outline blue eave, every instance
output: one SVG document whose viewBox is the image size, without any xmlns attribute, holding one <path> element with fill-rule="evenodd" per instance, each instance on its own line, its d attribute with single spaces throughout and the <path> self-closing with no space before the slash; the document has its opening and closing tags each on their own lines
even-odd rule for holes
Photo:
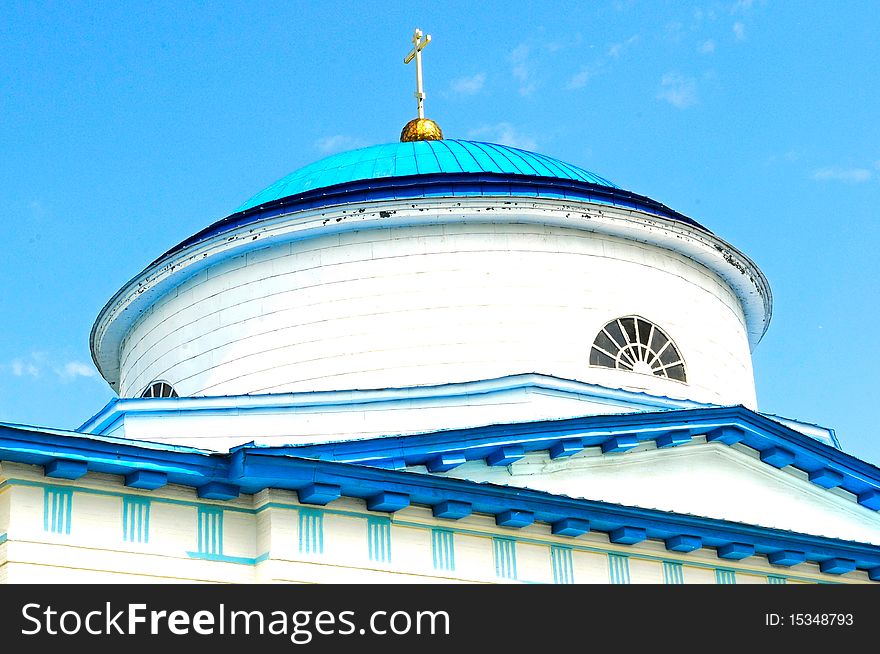
<svg viewBox="0 0 880 654">
<path fill-rule="evenodd" d="M 0 426 L 0 460 L 43 465 L 50 469 L 72 469 L 76 478 L 87 471 L 124 475 L 126 483 L 136 488 L 154 489 L 168 482 L 197 488 L 199 496 L 208 499 L 230 499 L 238 495 L 273 488 L 299 491 L 301 501 L 322 504 L 342 496 L 362 499 L 379 511 L 395 511 L 412 503 L 431 507 L 438 518 L 460 518 L 473 512 L 495 516 L 500 525 L 515 512 L 525 524 L 536 521 L 549 524 L 554 533 L 569 535 L 587 530 L 607 533 L 612 542 L 633 543 L 647 538 L 665 541 L 674 552 L 685 541 L 716 549 L 720 555 L 741 558 L 746 553 L 778 556 L 778 552 L 798 552 L 805 560 L 843 570 L 855 568 L 866 571 L 871 579 L 880 580 L 880 547 L 872 545 L 722 520 L 568 497 L 527 489 L 476 483 L 472 481 L 343 463 L 302 458 L 242 447 L 228 454 L 211 454 L 177 448 L 149 447 L 59 432 L 49 433 L 22 427 Z M 851 562 L 852 566 L 833 567 L 829 562 Z"/>
<path fill-rule="evenodd" d="M 289 196 L 234 213 L 202 230 L 163 254 L 158 261 L 206 239 L 257 221 L 284 214 L 345 204 L 391 200 L 444 197 L 477 197 L 548 198 L 580 201 L 638 210 L 692 226 L 709 233 L 705 227 L 692 219 L 652 199 L 618 188 L 578 180 L 496 173 L 435 173 L 354 181 L 321 188 Z"/>
<path fill-rule="evenodd" d="M 120 439 L 100 438 L 0 424 L 0 460 L 40 465 L 64 478 L 74 479 L 90 471 L 124 476 L 126 485 L 151 490 L 170 482 L 196 488 L 200 497 L 221 500 L 272 488 L 298 491 L 301 501 L 323 504 L 342 496 L 364 499 L 377 510 L 393 511 L 413 503 L 431 507 L 438 518 L 460 518 L 472 512 L 494 515 L 499 524 L 511 513 L 550 525 L 554 533 L 569 535 L 585 529 L 607 533 L 612 542 L 631 543 L 648 538 L 662 540 L 675 552 L 685 542 L 715 548 L 722 557 L 738 558 L 754 553 L 779 558 L 781 552 L 799 554 L 784 560 L 807 560 L 834 570 L 829 562 L 846 561 L 880 581 L 880 546 L 714 519 L 549 494 L 544 492 L 347 463 L 311 459 L 245 446 L 227 454 L 212 454 L 190 449 L 123 443 Z M 737 430 L 755 414 L 737 406 L 732 408 L 653 414 L 656 419 L 668 418 L 673 413 L 715 412 L 719 425 L 725 412 L 741 417 L 740 426 L 726 426 Z M 575 433 L 564 429 L 554 435 L 557 442 L 571 441 Z M 507 441 L 518 444 L 508 451 L 523 450 L 522 440 L 511 434 Z M 853 459 L 817 442 L 813 448 Z M 785 443 L 808 447 L 810 443 L 795 443 L 800 434 L 788 434 L 795 438 Z M 615 420 L 651 416 L 606 416 Z M 675 426 L 696 424 L 678 421 Z M 872 467 L 875 483 L 877 469 Z"/>
<path fill-rule="evenodd" d="M 826 488 L 839 487 L 855 495 L 862 504 L 873 509 L 880 509 L 880 469 L 872 465 L 741 406 L 729 406 L 601 415 L 440 431 L 424 434 L 376 438 L 298 446 L 262 447 L 261 451 L 268 454 L 290 455 L 392 468 L 408 466 L 428 465 L 440 455 L 451 452 L 461 453 L 466 460 L 485 460 L 502 447 L 515 446 L 522 448 L 523 452 L 548 451 L 565 443 L 567 455 L 588 447 L 598 447 L 607 452 L 631 449 L 641 443 L 654 442 L 659 448 L 680 445 L 697 435 L 711 434 L 707 439 L 726 445 L 740 443 L 758 452 L 764 462 L 778 468 L 789 466 L 802 470 L 817 484 Z M 624 436 L 633 438 L 631 443 L 611 442 Z M 830 480 L 839 477 L 839 483 L 830 484 Z"/>
<path fill-rule="evenodd" d="M 191 412 L 203 415 L 207 412 L 217 415 L 227 412 L 237 414 L 243 410 L 277 411 L 281 412 L 294 411 L 301 407 L 349 407 L 353 405 L 384 403 L 389 406 L 401 403 L 444 401 L 522 389 L 533 389 L 565 394 L 566 397 L 597 401 L 635 410 L 657 410 L 706 406 L 716 406 L 693 401 L 604 386 L 535 373 L 526 373 L 481 380 L 411 387 L 336 391 L 310 391 L 241 395 L 162 398 L 114 398 L 96 414 L 75 430 L 82 433 L 107 433 L 121 420 L 131 415 L 162 417 L 167 415 L 182 416 Z"/>
</svg>

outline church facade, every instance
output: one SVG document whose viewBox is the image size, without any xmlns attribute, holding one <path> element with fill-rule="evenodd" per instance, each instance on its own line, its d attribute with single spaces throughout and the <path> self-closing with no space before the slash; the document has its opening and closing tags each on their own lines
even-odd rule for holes
<svg viewBox="0 0 880 654">
<path fill-rule="evenodd" d="M 302 168 L 262 191 L 229 215 L 170 249 L 122 287 L 98 315 L 90 338 L 94 362 L 119 396 L 75 431 L 0 424 L 0 582 L 221 582 L 782 583 L 868 583 L 880 581 L 880 469 L 843 452 L 832 430 L 757 411 L 751 354 L 769 325 L 773 303 L 768 282 L 754 261 L 696 221 L 579 167 L 536 153 L 496 144 L 448 139 L 421 114 L 406 127 L 401 141 L 336 154 Z"/>
</svg>

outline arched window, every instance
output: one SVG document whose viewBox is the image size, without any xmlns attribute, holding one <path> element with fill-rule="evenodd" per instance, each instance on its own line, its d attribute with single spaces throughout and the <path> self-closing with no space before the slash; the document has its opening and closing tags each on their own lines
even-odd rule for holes
<svg viewBox="0 0 880 654">
<path fill-rule="evenodd" d="M 163 381 L 155 381 L 148 386 L 141 396 L 143 398 L 163 398 L 178 397 L 177 393 L 171 385 Z"/>
<path fill-rule="evenodd" d="M 616 319 L 606 324 L 596 337 L 590 352 L 590 365 L 627 370 L 686 382 L 685 366 L 678 350 L 667 334 L 657 326 L 642 318 L 635 316 L 628 316 Z"/>
</svg>

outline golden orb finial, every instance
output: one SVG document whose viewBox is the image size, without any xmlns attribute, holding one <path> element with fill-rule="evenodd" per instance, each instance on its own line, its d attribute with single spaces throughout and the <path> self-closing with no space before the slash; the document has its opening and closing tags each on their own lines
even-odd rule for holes
<svg viewBox="0 0 880 654">
<path fill-rule="evenodd" d="M 438 124 L 432 120 L 425 118 L 416 118 L 408 122 L 403 128 L 400 137 L 400 142 L 405 142 L 435 140 L 443 140 L 443 135 L 442 130 Z"/>
<path fill-rule="evenodd" d="M 424 100 L 426 96 L 423 90 L 422 81 L 422 71 L 421 52 L 431 40 L 431 36 L 427 34 L 423 40 L 423 32 L 417 27 L 412 38 L 413 49 L 404 59 L 404 64 L 408 64 L 415 59 L 416 77 L 416 93 L 418 117 L 408 122 L 401 131 L 400 142 L 406 142 L 432 140 L 443 140 L 442 131 L 437 123 L 424 117 Z"/>
</svg>

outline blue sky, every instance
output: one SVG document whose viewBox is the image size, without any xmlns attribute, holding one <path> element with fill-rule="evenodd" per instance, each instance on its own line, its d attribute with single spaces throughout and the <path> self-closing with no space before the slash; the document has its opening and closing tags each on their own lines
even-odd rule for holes
<svg viewBox="0 0 880 654">
<path fill-rule="evenodd" d="M 426 109 L 450 137 L 489 140 L 544 152 L 587 168 L 632 191 L 650 196 L 699 221 L 753 258 L 770 279 L 775 301 L 774 321 L 754 355 L 760 410 L 834 427 L 847 451 L 879 464 L 880 440 L 873 425 L 880 343 L 873 329 L 880 321 L 877 299 L 880 189 L 880 13 L 875 2 L 761 2 L 482 2 L 38 3 L 5 1 L 0 7 L 0 181 L 3 240 L 0 283 L 0 420 L 69 428 L 77 426 L 113 396 L 89 360 L 88 335 L 93 319 L 109 296 L 154 258 L 292 170 L 334 151 L 394 140 L 415 110 L 413 68 L 402 64 L 414 26 L 433 34 L 425 55 Z"/>
</svg>

